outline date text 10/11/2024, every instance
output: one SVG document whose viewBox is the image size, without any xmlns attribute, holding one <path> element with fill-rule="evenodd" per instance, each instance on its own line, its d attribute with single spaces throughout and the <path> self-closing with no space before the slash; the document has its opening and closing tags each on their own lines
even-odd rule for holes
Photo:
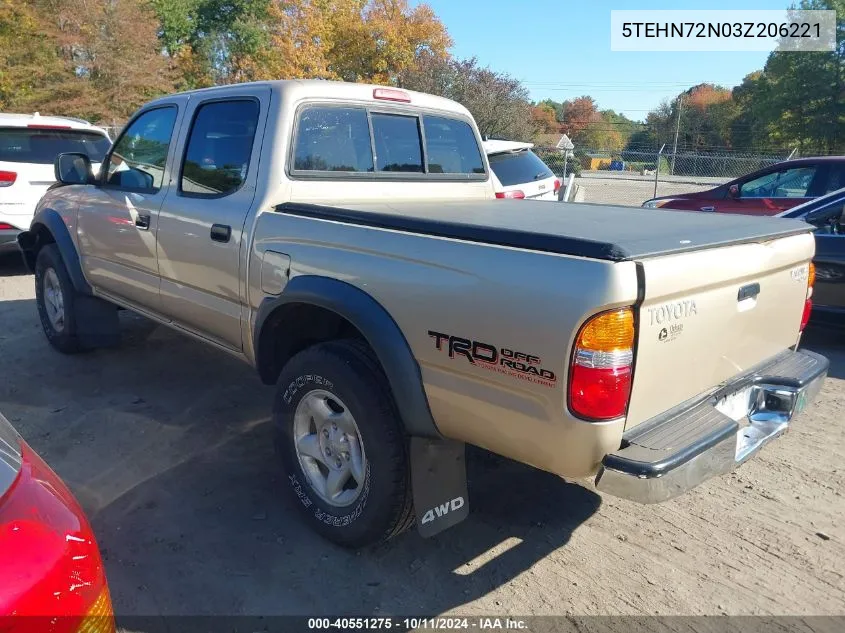
<svg viewBox="0 0 845 633">
<path fill-rule="evenodd" d="M 380 617 L 354 617 L 352 618 L 309 618 L 307 625 L 309 630 L 357 630 L 370 631 L 395 629 L 402 630 L 527 630 L 527 623 L 524 619 L 508 617 L 406 617 L 402 618 Z"/>
</svg>

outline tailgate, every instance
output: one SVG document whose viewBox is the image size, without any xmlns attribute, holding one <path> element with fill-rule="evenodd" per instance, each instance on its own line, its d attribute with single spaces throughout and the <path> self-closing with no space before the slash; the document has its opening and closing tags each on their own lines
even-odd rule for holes
<svg viewBox="0 0 845 633">
<path fill-rule="evenodd" d="M 741 244 L 641 260 L 645 291 L 639 314 L 634 380 L 626 425 L 629 428 L 710 390 L 726 380 L 796 344 L 807 290 L 808 264 L 816 248 L 810 232 L 764 242 Z"/>
</svg>

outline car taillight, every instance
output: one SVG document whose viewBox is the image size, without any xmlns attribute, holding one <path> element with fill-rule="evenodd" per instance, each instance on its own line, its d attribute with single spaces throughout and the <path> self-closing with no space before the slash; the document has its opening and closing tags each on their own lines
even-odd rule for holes
<svg viewBox="0 0 845 633">
<path fill-rule="evenodd" d="M 10 186 L 14 184 L 17 178 L 17 173 L 8 171 L 0 171 L 0 187 L 6 187 Z"/>
<path fill-rule="evenodd" d="M 519 190 L 514 190 L 512 191 L 500 192 L 496 192 L 495 197 L 499 199 L 524 199 L 525 195 L 523 191 Z"/>
<path fill-rule="evenodd" d="M 25 444 L 21 442 L 19 474 L 9 489 L 0 499 L 0 550 L 3 554 L 0 566 L 0 630 L 13 632 L 46 631 L 53 633 L 113 633 L 115 629 L 112 608 L 102 561 L 91 527 L 74 498 L 54 472 Z"/>
<path fill-rule="evenodd" d="M 561 187 L 561 180 L 556 178 L 554 181 L 554 193 L 558 193 Z"/>
<path fill-rule="evenodd" d="M 27 127 L 31 129 L 52 130 L 69 130 L 73 128 L 69 125 L 63 125 L 41 124 L 28 124 Z"/>
<path fill-rule="evenodd" d="M 590 318 L 581 328 L 574 347 L 569 378 L 569 408 L 577 417 L 592 421 L 609 420 L 623 417 L 626 413 L 630 396 L 632 380 L 634 336 L 635 332 L 633 312 L 631 308 L 622 308 L 601 313 Z"/>
<path fill-rule="evenodd" d="M 15 230 L 16 227 L 4 222 L 0 222 L 0 230 Z"/>
<path fill-rule="evenodd" d="M 814 282 L 815 282 L 816 272 L 814 263 L 810 262 L 808 272 L 808 282 L 807 295 L 806 297 L 799 331 L 803 332 L 809 321 L 812 310 L 812 297 Z"/>
</svg>

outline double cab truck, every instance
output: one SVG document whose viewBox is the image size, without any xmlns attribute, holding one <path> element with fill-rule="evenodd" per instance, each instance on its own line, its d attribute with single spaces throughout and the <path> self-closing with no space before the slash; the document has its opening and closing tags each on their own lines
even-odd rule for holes
<svg viewBox="0 0 845 633">
<path fill-rule="evenodd" d="M 411 91 L 357 84 L 294 80 L 215 87 L 161 98 L 142 107 L 128 122 L 95 176 L 87 154 L 62 154 L 55 162 L 57 185 L 43 196 L 31 226 L 18 240 L 35 275 L 38 312 L 48 341 L 61 352 L 73 353 L 119 343 L 118 309 L 130 309 L 246 361 L 275 392 L 272 417 L 284 483 L 307 521 L 326 538 L 352 548 L 387 540 L 414 524 L 427 537 L 461 521 L 469 511 L 464 455 L 468 443 L 623 498 L 646 503 L 665 501 L 736 467 L 784 432 L 817 393 L 829 367 L 826 358 L 797 348 L 812 302 L 814 240 L 807 223 L 788 220 L 496 198 L 478 130 L 467 109 L 452 101 Z"/>
</svg>

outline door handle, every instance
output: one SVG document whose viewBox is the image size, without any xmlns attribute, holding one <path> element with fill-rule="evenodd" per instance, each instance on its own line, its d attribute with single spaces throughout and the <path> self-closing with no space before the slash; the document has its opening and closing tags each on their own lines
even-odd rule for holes
<svg viewBox="0 0 845 633">
<path fill-rule="evenodd" d="M 231 227 L 227 225 L 217 224 L 213 224 L 210 232 L 210 236 L 213 241 L 226 243 L 230 240 L 231 234 Z"/>
<path fill-rule="evenodd" d="M 135 226 L 142 230 L 148 230 L 150 227 L 150 223 L 151 215 L 143 215 L 139 214 L 136 218 L 135 222 Z"/>
<path fill-rule="evenodd" d="M 716 211 L 714 206 L 705 206 L 700 208 L 701 211 L 710 212 Z"/>
</svg>

